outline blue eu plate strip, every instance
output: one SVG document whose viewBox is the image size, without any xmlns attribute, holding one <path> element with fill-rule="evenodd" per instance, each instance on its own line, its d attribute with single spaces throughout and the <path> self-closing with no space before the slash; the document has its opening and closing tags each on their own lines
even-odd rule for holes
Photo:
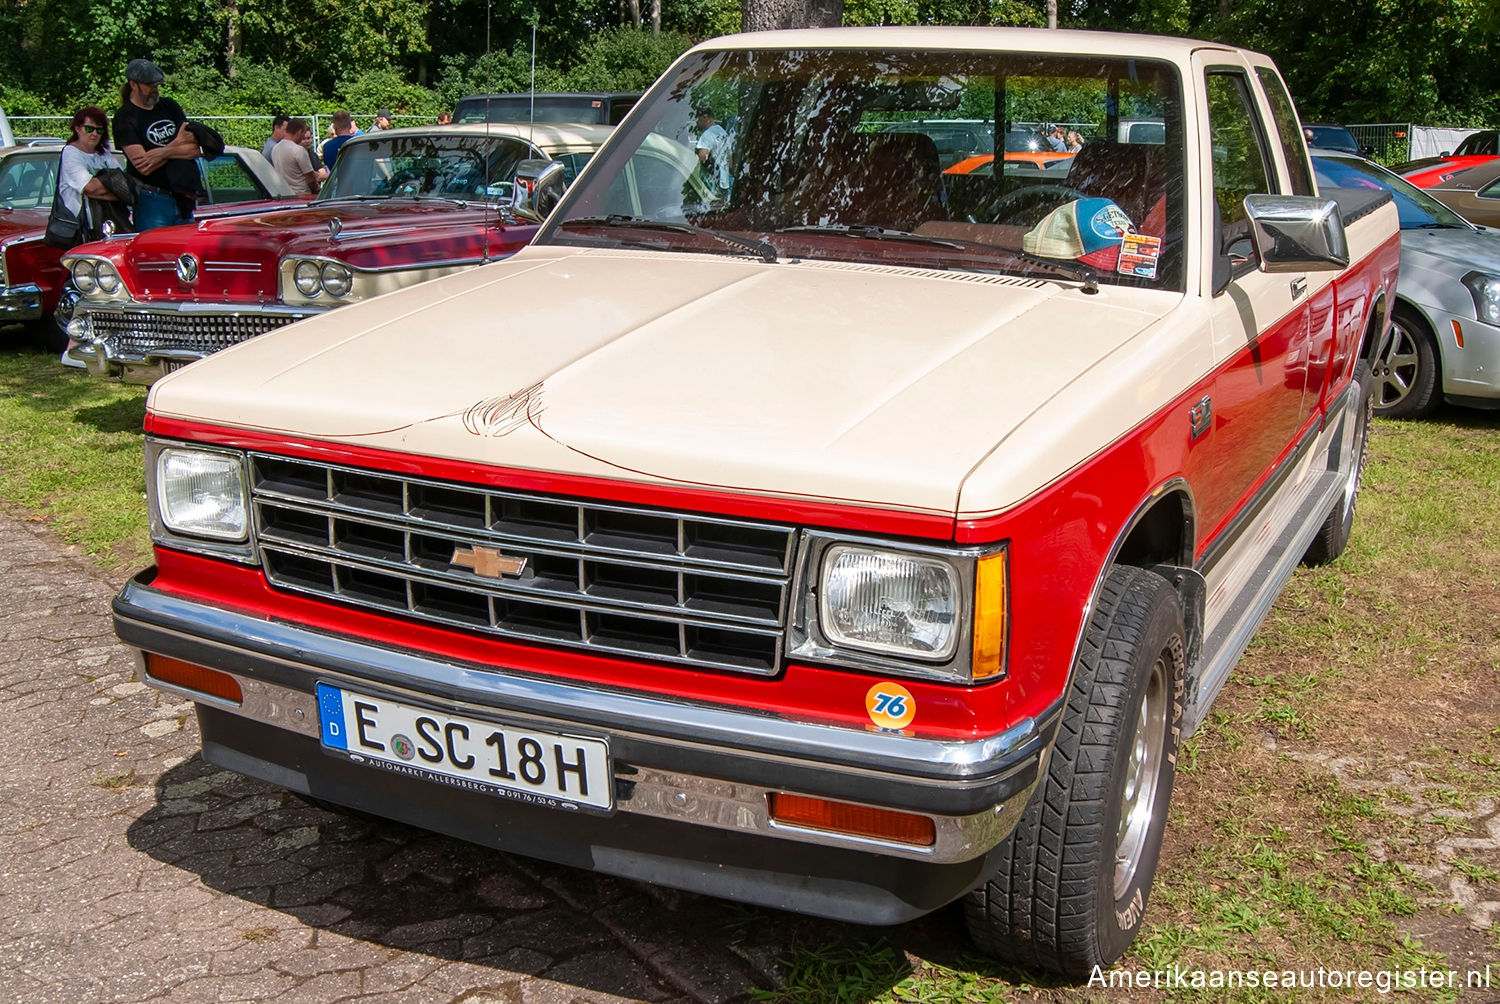
<svg viewBox="0 0 1500 1004">
<path fill-rule="evenodd" d="M 320 711 L 322 743 L 326 746 L 347 751 L 347 739 L 344 729 L 344 717 L 342 705 L 342 693 L 339 689 L 319 682 L 316 688 Z"/>
</svg>

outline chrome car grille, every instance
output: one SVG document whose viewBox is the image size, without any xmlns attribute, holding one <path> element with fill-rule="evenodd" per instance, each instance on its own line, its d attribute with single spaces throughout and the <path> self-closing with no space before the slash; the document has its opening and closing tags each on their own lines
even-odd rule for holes
<svg viewBox="0 0 1500 1004">
<path fill-rule="evenodd" d="M 89 315 L 94 338 L 106 340 L 114 354 L 124 357 L 142 357 L 162 350 L 193 351 L 209 354 L 239 343 L 299 319 L 293 316 L 263 314 L 163 313 L 90 309 Z"/>
<path fill-rule="evenodd" d="M 779 671 L 795 534 L 790 527 L 397 476 L 316 462 L 254 453 L 250 478 L 255 532 L 265 574 L 274 586 L 488 635 L 759 675 Z M 475 548 L 526 561 L 519 574 L 481 573 L 452 559 L 470 562 Z"/>
</svg>

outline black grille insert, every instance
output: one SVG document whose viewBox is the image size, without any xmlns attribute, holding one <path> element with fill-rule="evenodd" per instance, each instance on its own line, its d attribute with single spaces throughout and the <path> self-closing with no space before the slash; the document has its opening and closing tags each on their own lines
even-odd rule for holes
<svg viewBox="0 0 1500 1004">
<path fill-rule="evenodd" d="M 278 587 L 482 633 L 738 672 L 770 675 L 779 671 L 795 534 L 791 527 L 411 478 L 306 460 L 257 454 L 251 456 L 255 528 L 267 577 Z"/>
</svg>

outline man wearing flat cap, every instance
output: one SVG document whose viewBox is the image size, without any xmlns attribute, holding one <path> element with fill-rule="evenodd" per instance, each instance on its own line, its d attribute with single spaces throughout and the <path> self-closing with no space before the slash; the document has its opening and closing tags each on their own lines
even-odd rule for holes
<svg viewBox="0 0 1500 1004">
<path fill-rule="evenodd" d="M 121 91 L 121 106 L 113 120 L 116 143 L 127 159 L 127 172 L 140 184 L 133 218 L 137 232 L 190 221 L 201 183 L 194 160 L 202 153 L 192 130 L 182 128 L 187 119 L 177 102 L 160 96 L 159 87 L 165 76 L 159 67 L 149 59 L 131 59 L 126 70 L 126 81 Z"/>
</svg>

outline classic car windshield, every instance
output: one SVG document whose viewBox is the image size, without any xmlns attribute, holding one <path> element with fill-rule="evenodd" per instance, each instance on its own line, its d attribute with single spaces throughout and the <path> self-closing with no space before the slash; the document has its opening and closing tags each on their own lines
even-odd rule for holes
<svg viewBox="0 0 1500 1004">
<path fill-rule="evenodd" d="M 0 208 L 17 210 L 30 209 L 50 209 L 56 189 L 56 178 L 60 162 L 60 154 L 55 149 L 46 155 L 13 155 L 0 162 Z"/>
<path fill-rule="evenodd" d="M 967 51 L 763 50 L 710 52 L 688 60 L 648 95 L 639 113 L 552 215 L 538 242 L 747 253 L 722 238 L 726 233 L 766 243 L 783 257 L 823 258 L 1030 275 L 1092 272 L 1100 280 L 1180 290 L 1184 204 L 1181 87 L 1171 66 L 1138 59 Z M 1161 123 L 1151 143 L 1122 142 L 1122 121 Z M 1010 156 L 994 171 L 995 136 L 1004 137 L 1003 151 L 1027 148 L 1057 156 Z"/>
<path fill-rule="evenodd" d="M 518 162 L 536 156 L 526 144 L 510 138 L 451 134 L 402 134 L 349 143 L 341 150 L 332 174 L 318 196 L 318 201 L 365 197 L 414 198 L 430 197 L 465 200 L 509 200 Z"/>
</svg>

